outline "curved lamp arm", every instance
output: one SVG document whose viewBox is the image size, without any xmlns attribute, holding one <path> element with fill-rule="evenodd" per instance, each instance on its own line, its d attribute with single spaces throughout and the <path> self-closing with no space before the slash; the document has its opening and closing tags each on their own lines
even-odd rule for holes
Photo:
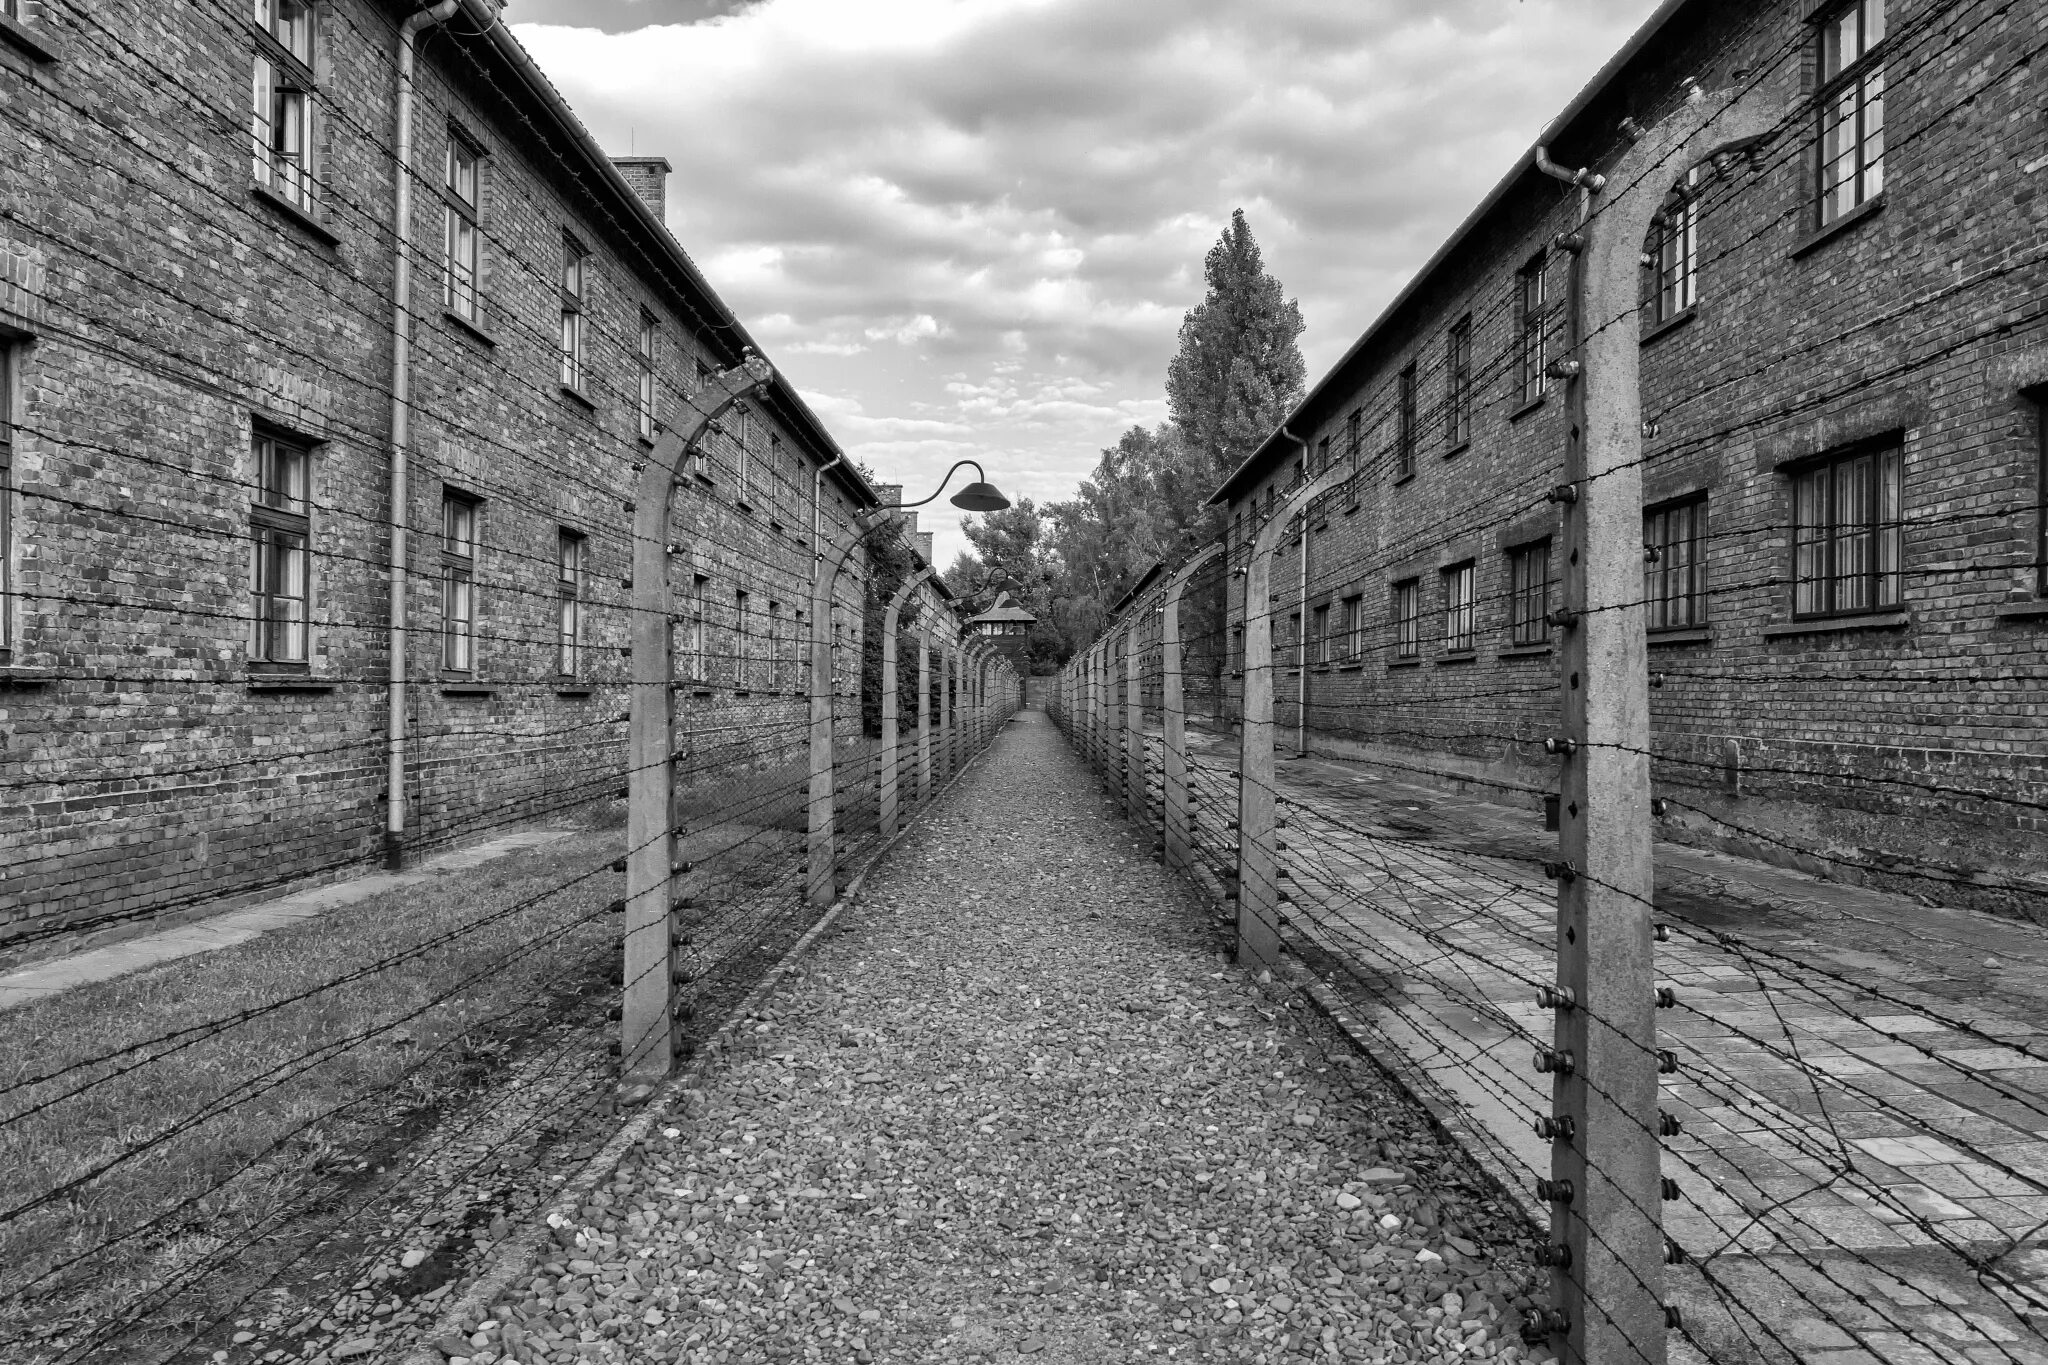
<svg viewBox="0 0 2048 1365">
<path fill-rule="evenodd" d="M 874 510 L 905 510 L 922 506 L 934 501 L 943 493 L 954 473 L 964 466 L 972 466 L 975 471 L 977 482 L 986 482 L 985 472 L 977 461 L 970 459 L 963 459 L 958 461 L 950 468 L 933 494 L 919 501 L 884 505 Z"/>
</svg>

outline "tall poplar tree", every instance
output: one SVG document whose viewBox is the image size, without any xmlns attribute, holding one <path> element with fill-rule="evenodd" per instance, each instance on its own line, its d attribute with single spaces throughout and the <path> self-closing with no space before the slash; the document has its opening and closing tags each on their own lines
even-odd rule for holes
<svg viewBox="0 0 2048 1365">
<path fill-rule="evenodd" d="M 1179 348 L 1168 368 L 1166 391 L 1172 424 L 1180 438 L 1180 474 L 1187 489 L 1200 488 L 1203 499 L 1278 425 L 1304 394 L 1305 366 L 1296 341 L 1304 327 L 1296 301 L 1285 298 L 1280 283 L 1264 270 L 1260 250 L 1240 208 L 1205 260 L 1206 297 L 1186 314 L 1179 334 Z"/>
</svg>

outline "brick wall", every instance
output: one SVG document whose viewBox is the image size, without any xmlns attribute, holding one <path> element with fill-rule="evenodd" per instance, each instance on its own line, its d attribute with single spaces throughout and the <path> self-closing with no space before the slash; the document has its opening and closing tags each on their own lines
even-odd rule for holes
<svg viewBox="0 0 2048 1365">
<path fill-rule="evenodd" d="M 1705 495 L 1706 620 L 1651 637 L 1656 790 L 1674 799 L 1663 832 L 1947 899 L 2039 916 L 2043 900 L 1987 887 L 2002 880 L 2048 886 L 2040 810 L 2048 795 L 2042 712 L 2030 695 L 2045 661 L 2035 547 L 2040 450 L 2037 408 L 2022 391 L 2048 380 L 2048 320 L 2041 314 L 2048 235 L 2036 196 L 2048 175 L 2048 121 L 2017 57 L 2048 38 L 2048 14 L 1999 13 L 1978 24 L 1897 0 L 1891 7 L 1885 191 L 1881 208 L 1822 238 L 1811 215 L 1815 115 L 1807 102 L 1750 156 L 1704 172 L 1696 308 L 1661 332 L 1643 323 L 1644 505 Z M 1301 602 L 1298 541 L 1275 558 L 1276 642 L 1293 614 L 1363 598 L 1364 650 L 1308 665 L 1308 724 L 1321 748 L 1374 755 L 1423 773 L 1481 779 L 1496 796 L 1533 802 L 1556 781 L 1539 743 L 1558 715 L 1556 663 L 1547 647 L 1517 648 L 1509 635 L 1510 551 L 1555 532 L 1557 513 L 1542 495 L 1562 477 L 1563 415 L 1555 385 L 1533 406 L 1522 401 L 1512 363 L 1518 271 L 1575 219 L 1566 187 L 1529 171 L 1311 396 L 1292 429 L 1347 460 L 1352 411 L 1361 412 L 1359 475 L 1309 516 L 1308 600 Z M 1790 469 L 1888 432 L 1903 454 L 1904 575 L 1901 609 L 1833 623 L 1794 619 Z M 1786 102 L 1811 89 L 1811 33 L 1798 6 L 1755 4 L 1686 8 L 1569 125 L 1552 154 L 1566 165 L 1603 164 L 1624 114 L 1651 125 L 1693 75 L 1710 90 L 1752 80 Z M 1303 452 L 1275 441 L 1231 497 L 1233 562 Z M 1469 443 L 1454 441 L 1444 414 L 1447 332 L 1468 315 L 1474 332 Z M 1477 648 L 1460 654 L 1445 647 L 1443 570 L 1469 560 L 1476 573 Z M 1419 579 L 1421 643 L 1414 659 L 1395 657 L 1391 586 Z M 1412 474 L 1400 468 L 1400 374 L 1415 364 L 1419 402 Z M 1279 724 L 1295 724 L 1298 671 L 1276 676 Z M 1563 299 L 1565 263 L 1552 251 L 1548 296 Z M 2010 799 L 1958 797 L 1926 787 L 1953 787 Z"/>
<path fill-rule="evenodd" d="M 0 955 L 21 955 L 63 929 L 115 928 L 273 884 L 357 868 L 381 851 L 389 610 L 392 126 L 396 10 L 358 0 L 323 7 L 316 49 L 315 202 L 304 215 L 253 193 L 244 109 L 258 40 L 225 8 L 111 2 L 39 16 L 54 62 L 0 61 L 0 147 L 11 207 L 0 227 L 0 329 L 17 376 L 13 546 L 18 599 L 8 619 L 0 708 L 11 785 L 0 802 L 0 837 L 14 856 L 0 890 Z M 408 847 L 416 852 L 500 822 L 548 816 L 612 796 L 623 785 L 631 515 L 638 469 L 639 312 L 657 318 L 657 417 L 681 425 L 701 364 L 718 370 L 739 360 L 720 305 L 634 236 L 625 205 L 592 180 L 478 42 L 438 37 L 423 46 L 417 106 L 408 573 Z M 801 751 L 812 469 L 831 454 L 779 389 L 751 403 L 744 424 L 730 414 L 673 500 L 671 581 L 680 604 L 704 577 L 710 674 L 677 694 L 680 786 L 788 762 Z M 267 671 L 251 659 L 252 431 L 279 432 L 311 446 L 308 663 Z M 441 308 L 442 172 L 453 127 L 483 150 L 481 314 L 471 326 Z M 478 500 L 476 662 L 462 675 L 441 669 L 442 498 L 449 489 Z M 584 380 L 576 394 L 559 384 L 560 274 L 564 231 L 588 249 Z M 558 535 L 585 536 L 583 651 L 574 677 L 558 672 Z M 844 544 L 864 491 L 827 477 L 826 537 Z M 859 649 L 859 555 L 836 595 L 847 649 Z M 741 671 L 735 593 L 745 588 L 754 632 Z M 858 706 L 841 707 L 843 733 L 857 734 Z"/>
</svg>

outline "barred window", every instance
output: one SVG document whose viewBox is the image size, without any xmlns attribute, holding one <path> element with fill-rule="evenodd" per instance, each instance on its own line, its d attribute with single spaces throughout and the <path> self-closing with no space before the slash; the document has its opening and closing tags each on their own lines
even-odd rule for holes
<svg viewBox="0 0 2048 1365">
<path fill-rule="evenodd" d="M 1648 323 L 1653 326 L 1673 320 L 1696 304 L 1698 269 L 1699 169 L 1694 167 L 1666 199 L 1653 220 L 1645 257 L 1645 309 Z"/>
<path fill-rule="evenodd" d="M 12 658 L 15 587 L 13 572 L 13 518 L 14 484 L 13 475 L 15 372 L 20 351 L 0 340 L 0 663 Z"/>
<path fill-rule="evenodd" d="M 1510 581 L 1509 612 L 1510 638 L 1512 646 L 1533 646 L 1545 643 L 1549 640 L 1550 578 L 1550 541 L 1547 539 L 1509 551 Z"/>
<path fill-rule="evenodd" d="M 257 35 L 252 101 L 253 173 L 255 182 L 304 211 L 312 208 L 313 93 L 316 87 L 313 69 L 313 7 L 302 0 L 254 0 L 254 18 Z"/>
<path fill-rule="evenodd" d="M 1881 193 L 1884 181 L 1884 41 L 1886 29 L 1884 0 L 1854 0 L 1825 14 L 1819 24 L 1819 148 L 1817 160 L 1817 226 L 1825 226 Z"/>
<path fill-rule="evenodd" d="M 579 533 L 564 528 L 558 530 L 558 673 L 564 677 L 574 677 L 579 673 L 583 607 L 583 588 L 587 538 Z"/>
<path fill-rule="evenodd" d="M 1474 562 L 1469 561 L 1441 570 L 1444 613 L 1442 648 L 1448 653 L 1470 652 L 1476 648 L 1476 576 Z"/>
<path fill-rule="evenodd" d="M 1356 658 L 1363 652 L 1363 594 L 1346 597 L 1341 604 L 1339 658 Z"/>
<path fill-rule="evenodd" d="M 585 297 L 588 254 L 576 239 L 565 235 L 563 239 L 560 290 L 560 384 L 579 393 L 584 389 L 585 339 Z"/>
<path fill-rule="evenodd" d="M 1895 437 L 1889 443 L 1832 456 L 1793 474 L 1795 617 L 1820 617 L 1858 614 L 1900 606 L 1903 540 L 1900 516 L 1902 450 Z"/>
<path fill-rule="evenodd" d="M 1289 614 L 1286 623 L 1286 631 L 1284 639 L 1276 650 L 1276 666 L 1289 670 L 1299 669 L 1305 661 L 1302 614 L 1298 611 Z"/>
<path fill-rule="evenodd" d="M 1418 373 L 1416 363 L 1411 361 L 1398 374 L 1398 422 L 1396 478 L 1404 478 L 1415 473 L 1418 417 L 1417 404 Z"/>
<path fill-rule="evenodd" d="M 698 681 L 707 680 L 706 600 L 707 576 L 693 575 L 691 588 L 685 657 L 691 678 Z"/>
<path fill-rule="evenodd" d="M 1646 628 L 1652 631 L 1695 628 L 1706 621 L 1704 542 L 1707 504 L 1703 495 L 1649 509 L 1644 515 Z"/>
<path fill-rule="evenodd" d="M 1362 410 L 1355 409 L 1347 416 L 1346 423 L 1345 450 L 1353 472 L 1357 472 L 1363 448 Z"/>
<path fill-rule="evenodd" d="M 477 608 L 475 566 L 478 537 L 479 503 L 464 492 L 444 488 L 442 565 L 443 667 L 449 672 L 469 673 L 475 670 Z"/>
<path fill-rule="evenodd" d="M 649 311 L 642 309 L 640 314 L 637 353 L 638 369 L 638 429 L 640 437 L 650 440 L 654 437 L 656 422 L 656 374 L 658 333 L 656 319 Z"/>
<path fill-rule="evenodd" d="M 304 664 L 308 659 L 309 546 L 310 530 L 308 497 L 311 456 L 305 446 L 259 431 L 252 435 L 252 450 L 257 477 L 257 493 L 251 508 L 252 581 L 254 598 L 251 659 L 267 663 Z"/>
<path fill-rule="evenodd" d="M 479 321 L 478 292 L 480 256 L 480 152 L 457 131 L 450 128 L 442 193 L 444 204 L 444 248 L 443 305 L 447 310 L 472 323 Z"/>
<path fill-rule="evenodd" d="M 1390 611 L 1396 657 L 1403 659 L 1420 657 L 1420 580 L 1412 578 L 1392 584 Z"/>
<path fill-rule="evenodd" d="M 1454 322 L 1446 335 L 1445 374 L 1445 437 L 1448 447 L 1454 451 L 1470 442 L 1471 346 L 1472 319 L 1469 313 Z"/>
<path fill-rule="evenodd" d="M 1315 473 L 1319 475 L 1329 467 L 1330 459 L 1330 438 L 1324 437 L 1317 442 L 1316 450 Z"/>
<path fill-rule="evenodd" d="M 1314 607 L 1311 619 L 1312 633 L 1313 662 L 1320 664 L 1330 663 L 1333 649 L 1333 642 L 1330 632 L 1331 608 L 1327 605 Z"/>
<path fill-rule="evenodd" d="M 784 684 L 784 669 L 781 607 L 778 602 L 770 601 L 767 608 L 768 631 L 768 685 L 771 691 L 780 691 Z"/>
<path fill-rule="evenodd" d="M 1516 275 L 1516 365 L 1518 402 L 1525 405 L 1542 397 L 1550 309 L 1547 295 L 1545 254 L 1539 251 Z"/>
<path fill-rule="evenodd" d="M 754 682 L 752 671 L 752 652 L 750 648 L 750 595 L 742 589 L 734 592 L 734 641 L 732 671 L 734 688 L 741 690 L 750 690 Z"/>
</svg>

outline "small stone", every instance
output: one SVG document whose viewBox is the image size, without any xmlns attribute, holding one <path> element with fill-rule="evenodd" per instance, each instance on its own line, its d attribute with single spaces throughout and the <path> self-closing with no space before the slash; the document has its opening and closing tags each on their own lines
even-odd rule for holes
<svg viewBox="0 0 2048 1365">
<path fill-rule="evenodd" d="M 376 1348 L 376 1340 L 366 1337 L 349 1340 L 335 1347 L 332 1353 L 334 1359 L 350 1359 L 371 1354 Z"/>
<path fill-rule="evenodd" d="M 1347 1192 L 1340 1192 L 1336 1199 L 1337 1206 L 1342 1210 L 1347 1212 L 1355 1210 L 1362 1206 L 1362 1202 L 1357 1196 Z"/>
<path fill-rule="evenodd" d="M 1046 1343 L 1042 1336 L 1030 1336 L 1022 1340 L 1018 1345 L 1017 1350 L 1023 1354 L 1031 1354 L 1044 1350 Z"/>
<path fill-rule="evenodd" d="M 1417 1251 L 1415 1259 L 1419 1263 L 1427 1264 L 1432 1263 L 1442 1263 L 1443 1259 L 1441 1255 L 1434 1251 L 1426 1248 Z"/>
<path fill-rule="evenodd" d="M 1480 1254 L 1480 1248 L 1474 1243 L 1461 1237 L 1446 1235 L 1445 1240 L 1446 1244 L 1461 1255 L 1470 1258 L 1477 1258 Z"/>
<path fill-rule="evenodd" d="M 1363 1172 L 1358 1178 L 1362 1181 L 1371 1184 L 1395 1184 L 1404 1183 L 1406 1178 L 1402 1172 L 1384 1167 L 1372 1167 Z"/>
<path fill-rule="evenodd" d="M 642 1320 L 648 1327 L 658 1327 L 664 1324 L 666 1320 L 664 1313 L 657 1307 L 650 1306 L 643 1315 Z"/>
<path fill-rule="evenodd" d="M 236 1332 L 231 1339 L 233 1343 L 238 1345 L 247 1343 L 255 1339 L 255 1333 L 246 1330 Z"/>
<path fill-rule="evenodd" d="M 1294 1306 L 1293 1300 L 1287 1294 L 1273 1294 L 1268 1301 L 1269 1306 L 1278 1314 L 1284 1315 L 1292 1311 Z"/>
<path fill-rule="evenodd" d="M 1399 1229 L 1402 1225 L 1402 1219 L 1397 1215 L 1387 1212 L 1378 1221 L 1378 1227 L 1390 1231 Z"/>
<path fill-rule="evenodd" d="M 880 1310 L 875 1309 L 860 1310 L 859 1317 L 861 1321 L 870 1323 L 879 1321 L 881 1316 Z"/>
<path fill-rule="evenodd" d="M 1209 1282 L 1208 1287 L 1211 1292 L 1221 1295 L 1229 1292 L 1230 1283 L 1227 1278 L 1216 1278 Z"/>
<path fill-rule="evenodd" d="M 426 1259 L 428 1254 L 424 1249 L 415 1248 L 407 1250 L 402 1256 L 400 1263 L 403 1269 L 412 1269 Z"/>
</svg>

